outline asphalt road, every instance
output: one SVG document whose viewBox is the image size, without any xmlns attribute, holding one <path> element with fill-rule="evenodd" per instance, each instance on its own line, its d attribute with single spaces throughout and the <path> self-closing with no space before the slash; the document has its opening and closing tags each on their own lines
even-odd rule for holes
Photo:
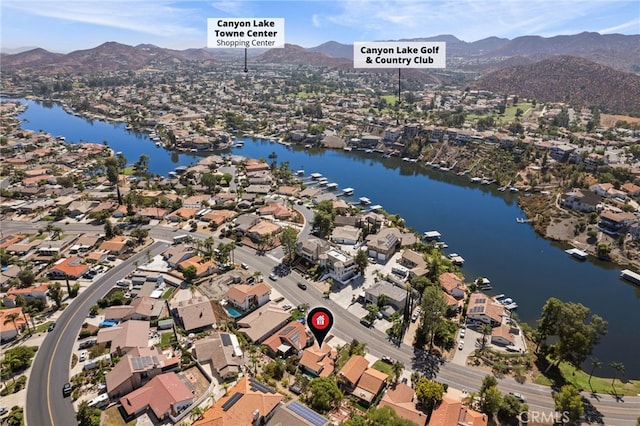
<svg viewBox="0 0 640 426">
<path fill-rule="evenodd" d="M 29 426 L 66 425 L 75 424 L 73 410 L 69 399 L 62 399 L 61 385 L 68 380 L 69 362 L 74 341 L 91 305 L 109 290 L 113 282 L 133 270 L 133 261 L 147 255 L 141 252 L 111 270 L 88 290 L 84 292 L 63 313 L 56 328 L 45 340 L 36 357 L 32 374 L 28 384 L 27 402 Z M 367 344 L 367 351 L 378 358 L 384 355 L 400 360 L 407 368 L 411 368 L 458 389 L 465 389 L 471 392 L 477 391 L 487 372 L 474 368 L 447 363 L 441 364 L 434 358 L 407 345 L 396 346 L 390 342 L 385 334 L 373 328 L 369 329 L 361 325 L 357 318 L 330 300 L 324 298 L 320 291 L 310 285 L 307 290 L 300 290 L 295 283 L 303 278 L 293 271 L 289 276 L 281 277 L 276 281 L 270 281 L 271 285 L 296 305 L 306 303 L 312 306 L 325 306 L 334 313 L 335 327 L 330 333 L 347 342 L 355 338 Z M 640 397 L 626 397 L 622 400 L 617 400 L 610 395 L 593 396 L 583 392 L 583 399 L 595 417 L 608 425 L 623 426 L 634 424 L 640 412 Z M 498 379 L 501 392 L 518 392 L 525 396 L 531 412 L 551 413 L 553 409 L 553 398 L 549 387 L 529 383 L 521 384 L 512 379 Z M 266 276 L 278 262 L 268 256 L 257 256 L 251 248 L 237 247 L 235 251 L 235 261 L 246 263 Z M 169 241 L 179 232 L 164 227 L 152 227 L 149 234 L 154 238 Z M 3 232 L 37 230 L 37 224 L 14 222 L 3 223 Z M 71 223 L 62 227 L 69 232 L 95 232 L 97 227 L 86 224 Z M 167 244 L 155 243 L 152 250 L 153 255 L 161 252 Z M 304 207 L 295 207 L 307 217 L 313 214 Z M 42 386 L 41 380 L 45 380 L 46 386 Z M 303 232 L 308 233 L 308 225 Z"/>
<path fill-rule="evenodd" d="M 146 250 L 134 255 L 126 261 L 110 270 L 97 280 L 70 303 L 57 320 L 55 329 L 47 335 L 38 351 L 34 361 L 27 388 L 27 409 L 25 409 L 26 424 L 36 426 L 60 425 L 64 426 L 77 424 L 74 410 L 70 398 L 64 398 L 62 394 L 62 385 L 69 380 L 70 360 L 79 331 L 91 307 L 112 288 L 115 282 L 134 270 L 133 262 L 146 258 Z M 167 248 L 169 244 L 157 242 L 148 247 L 152 255 L 159 254 Z"/>
</svg>

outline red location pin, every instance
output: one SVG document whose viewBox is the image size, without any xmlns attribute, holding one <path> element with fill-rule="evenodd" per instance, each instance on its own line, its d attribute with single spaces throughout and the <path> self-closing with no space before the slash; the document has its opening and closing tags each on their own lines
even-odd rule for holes
<svg viewBox="0 0 640 426">
<path fill-rule="evenodd" d="M 309 311 L 307 318 L 307 325 L 317 341 L 319 347 L 322 347 L 323 342 L 333 325 L 334 320 L 331 312 L 326 307 L 316 307 Z"/>
</svg>

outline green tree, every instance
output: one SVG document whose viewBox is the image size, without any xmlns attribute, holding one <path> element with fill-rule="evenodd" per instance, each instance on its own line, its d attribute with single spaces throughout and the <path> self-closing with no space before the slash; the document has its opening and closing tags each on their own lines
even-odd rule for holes
<svg viewBox="0 0 640 426">
<path fill-rule="evenodd" d="M 197 269 L 194 265 L 190 265 L 182 269 L 182 273 L 185 280 L 190 283 L 191 282 L 197 277 Z"/>
<path fill-rule="evenodd" d="M 479 331 L 482 335 L 481 350 L 484 350 L 486 346 L 487 342 L 487 338 L 492 332 L 492 327 L 488 324 L 483 324 L 479 327 Z"/>
<path fill-rule="evenodd" d="M 498 413 L 501 418 L 512 419 L 516 418 L 519 414 L 528 411 L 528 405 L 523 403 L 517 398 L 511 395 L 505 395 L 502 401 L 502 405 L 500 408 Z"/>
<path fill-rule="evenodd" d="M 10 411 L 7 420 L 7 426 L 25 426 L 24 419 L 24 408 L 17 406 L 13 406 Z"/>
<path fill-rule="evenodd" d="M 327 412 L 337 403 L 341 400 L 343 396 L 335 381 L 331 378 L 320 377 L 312 380 L 311 381 L 308 386 L 308 390 L 309 394 L 306 399 L 310 406 L 313 409 L 323 413 Z"/>
<path fill-rule="evenodd" d="M 602 365 L 602 361 L 595 357 L 591 357 L 591 365 L 592 367 L 590 371 L 588 382 L 591 389 L 593 389 L 591 386 L 591 382 L 592 376 L 596 368 L 600 368 Z"/>
<path fill-rule="evenodd" d="M 394 377 L 394 381 L 396 384 L 399 380 L 405 367 L 403 363 L 399 361 L 396 361 L 391 367 Z"/>
<path fill-rule="evenodd" d="M 416 396 L 418 403 L 430 409 L 434 407 L 437 403 L 441 401 L 444 394 L 444 388 L 442 384 L 423 377 L 421 377 L 415 386 Z"/>
<path fill-rule="evenodd" d="M 23 269 L 18 272 L 17 277 L 20 283 L 20 287 L 25 288 L 31 286 L 35 281 L 35 275 L 32 269 L 30 268 L 25 268 L 27 269 Z"/>
<path fill-rule="evenodd" d="M 149 233 L 148 229 L 142 228 L 137 228 L 133 230 L 130 232 L 131 237 L 135 238 L 138 245 L 142 245 L 147 237 Z"/>
<path fill-rule="evenodd" d="M 312 223 L 313 228 L 317 230 L 318 233 L 322 238 L 330 233 L 333 226 L 333 218 L 331 214 L 321 210 L 320 210 L 315 213 Z"/>
<path fill-rule="evenodd" d="M 581 396 L 578 390 L 572 385 L 568 384 L 563 386 L 560 390 L 554 394 L 554 403 L 556 411 L 562 412 L 566 412 L 570 420 L 576 422 L 584 413 L 584 409 Z"/>
<path fill-rule="evenodd" d="M 353 415 L 342 424 L 345 426 L 373 426 L 371 425 L 380 426 L 415 426 L 414 422 L 400 418 L 396 412 L 389 407 L 380 407 L 382 408 L 372 407 L 363 416 L 356 414 Z"/>
<path fill-rule="evenodd" d="M 298 240 L 298 235 L 296 230 L 290 226 L 286 226 L 282 231 L 280 238 L 285 257 L 289 262 L 292 262 L 295 256 Z"/>
<path fill-rule="evenodd" d="M 366 268 L 369 264 L 369 258 L 365 250 L 361 249 L 359 250 L 358 250 L 355 256 L 354 260 L 356 267 L 356 271 L 361 274 L 365 273 Z"/>
<path fill-rule="evenodd" d="M 615 395 L 616 392 L 614 386 L 615 379 L 619 377 L 621 381 L 624 375 L 625 371 L 625 365 L 621 362 L 611 362 L 610 365 L 616 372 L 617 374 L 612 378 L 612 382 L 611 385 Z"/>
<path fill-rule="evenodd" d="M 87 401 L 83 401 L 79 406 L 76 416 L 79 426 L 100 426 L 100 420 L 101 410 L 89 406 Z"/>
<path fill-rule="evenodd" d="M 107 180 L 113 185 L 115 186 L 117 194 L 118 204 L 122 206 L 122 198 L 119 186 L 119 178 L 121 163 L 118 158 L 114 157 L 110 157 L 105 159 L 105 163 Z M 126 159 L 125 162 L 126 165 Z"/>
<path fill-rule="evenodd" d="M 53 300 L 55 304 L 57 309 L 61 309 L 60 308 L 62 304 L 63 294 L 61 286 L 61 284 L 57 282 L 50 286 L 49 285 L 48 293 L 49 297 Z"/>
<path fill-rule="evenodd" d="M 444 293 L 439 287 L 433 286 L 427 286 L 423 293 L 421 305 L 422 310 L 421 317 L 421 321 L 415 337 L 421 341 L 428 342 L 430 350 L 433 348 L 433 344 L 436 332 L 440 325 L 447 310 L 447 303 Z"/>
<path fill-rule="evenodd" d="M 481 411 L 487 414 L 492 415 L 496 414 L 502 405 L 502 395 L 496 386 L 493 386 L 488 388 L 484 392 L 480 394 L 481 401 L 480 405 Z"/>
</svg>

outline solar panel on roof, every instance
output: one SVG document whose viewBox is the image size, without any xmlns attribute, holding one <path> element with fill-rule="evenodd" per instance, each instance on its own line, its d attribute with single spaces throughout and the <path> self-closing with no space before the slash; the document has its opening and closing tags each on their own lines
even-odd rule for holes
<svg viewBox="0 0 640 426">
<path fill-rule="evenodd" d="M 244 394 L 240 392 L 235 392 L 230 398 L 230 399 L 225 402 L 222 406 L 223 411 L 226 411 L 230 409 Z"/>
<path fill-rule="evenodd" d="M 289 333 L 295 327 L 293 326 L 288 326 L 279 333 L 281 335 L 285 335 Z"/>
<path fill-rule="evenodd" d="M 288 404 L 288 408 L 293 412 L 311 423 L 315 426 L 322 426 L 324 425 L 329 421 L 324 417 L 320 415 L 320 414 L 305 406 L 296 401 L 293 401 Z"/>
<path fill-rule="evenodd" d="M 249 381 L 251 385 L 251 389 L 254 391 L 259 391 L 264 393 L 268 393 L 275 394 L 276 392 L 275 390 L 251 377 Z"/>
<path fill-rule="evenodd" d="M 226 333 L 225 333 L 220 334 L 220 335 L 223 345 L 228 346 L 232 345 L 231 344 L 231 341 L 230 336 Z"/>
</svg>

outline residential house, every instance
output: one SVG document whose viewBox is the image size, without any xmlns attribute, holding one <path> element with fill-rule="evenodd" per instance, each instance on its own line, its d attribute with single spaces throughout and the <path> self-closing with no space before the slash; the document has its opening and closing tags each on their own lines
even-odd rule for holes
<svg viewBox="0 0 640 426">
<path fill-rule="evenodd" d="M 247 231 L 246 235 L 250 238 L 255 242 L 257 242 L 267 237 L 274 235 L 280 231 L 281 226 L 273 222 L 266 220 L 261 220 Z"/>
<path fill-rule="evenodd" d="M 15 308 L 16 299 L 20 296 L 27 302 L 31 302 L 35 300 L 40 300 L 46 302 L 47 292 L 49 287 L 49 283 L 42 283 L 38 285 L 21 288 L 13 287 L 8 290 L 6 295 L 3 299 L 3 304 L 8 307 Z"/>
<path fill-rule="evenodd" d="M 637 219 L 635 215 L 631 213 L 623 212 L 618 213 L 610 210 L 608 210 L 601 213 L 600 217 L 599 226 L 600 229 L 610 234 L 616 234 L 624 232 L 631 224 L 637 221 Z"/>
<path fill-rule="evenodd" d="M 264 341 L 263 344 L 267 349 L 269 355 L 273 357 L 278 356 L 284 358 L 292 354 L 297 355 L 305 348 L 313 343 L 311 336 L 307 333 L 305 325 L 297 321 L 291 321 Z"/>
<path fill-rule="evenodd" d="M 273 389 L 253 378 L 244 375 L 221 399 L 215 402 L 213 406 L 206 411 L 202 417 L 194 422 L 192 426 L 215 426 L 260 425 L 267 423 L 272 416 L 284 397 Z"/>
<path fill-rule="evenodd" d="M 4 342 L 12 340 L 15 338 L 30 325 L 26 322 L 30 319 L 29 315 L 23 312 L 21 307 L 12 307 L 0 310 L 0 342 Z"/>
<path fill-rule="evenodd" d="M 221 209 L 223 210 L 213 210 L 209 212 L 204 214 L 201 218 L 201 220 L 208 223 L 213 226 L 219 226 L 223 224 L 235 216 L 236 213 L 230 210 Z"/>
<path fill-rule="evenodd" d="M 377 305 L 382 296 L 386 302 L 385 304 L 390 304 L 398 311 L 404 309 L 407 299 L 407 290 L 384 280 L 383 280 L 377 282 L 365 290 L 365 300 L 369 303 Z"/>
<path fill-rule="evenodd" d="M 212 274 L 218 270 L 218 266 L 215 262 L 210 260 L 206 262 L 201 256 L 194 255 L 183 260 L 177 264 L 177 268 L 182 271 L 189 267 L 193 266 L 196 270 L 196 278 L 204 277 Z"/>
<path fill-rule="evenodd" d="M 273 334 L 277 330 L 290 321 L 290 314 L 279 307 L 271 303 L 263 306 L 236 321 L 240 332 L 253 342 L 257 344 L 261 343 Z"/>
<path fill-rule="evenodd" d="M 427 415 L 416 408 L 416 401 L 414 389 L 402 383 L 398 383 L 393 386 L 388 388 L 378 405 L 378 408 L 389 407 L 401 418 L 412 422 L 419 426 L 426 426 Z"/>
<path fill-rule="evenodd" d="M 470 295 L 467 311 L 467 319 L 480 322 L 491 325 L 493 327 L 500 325 L 503 321 L 503 317 L 508 317 L 509 315 L 503 305 L 493 300 L 489 297 L 482 293 L 477 292 Z"/>
<path fill-rule="evenodd" d="M 0 271 L 0 291 L 6 291 L 9 287 L 12 280 L 18 280 L 19 275 L 22 268 L 17 265 L 9 265 L 7 268 Z"/>
<path fill-rule="evenodd" d="M 462 405 L 461 401 L 455 399 L 449 396 L 444 395 L 441 402 L 433 411 L 430 418 L 429 426 L 488 426 L 488 417 L 484 414 Z"/>
<path fill-rule="evenodd" d="M 338 250 L 333 248 L 320 255 L 319 263 L 322 267 L 326 268 L 326 272 L 331 278 L 340 282 L 345 282 L 354 276 L 356 273 L 357 266 L 353 257 Z"/>
<path fill-rule="evenodd" d="M 317 377 L 329 377 L 335 370 L 335 363 L 337 356 L 337 352 L 324 341 L 320 349 L 316 343 L 304 349 L 298 365 L 301 370 L 305 373 Z"/>
<path fill-rule="evenodd" d="M 92 249 L 102 238 L 101 236 L 93 234 L 82 234 L 73 244 L 70 248 L 69 254 L 85 253 Z"/>
<path fill-rule="evenodd" d="M 87 214 L 99 204 L 93 201 L 84 201 L 78 200 L 73 202 L 68 206 L 69 212 L 68 210 L 67 216 L 74 218 L 78 216 L 83 215 L 83 216 Z"/>
<path fill-rule="evenodd" d="M 464 298 L 466 290 L 466 287 L 460 278 L 454 273 L 450 272 L 442 273 L 438 278 L 440 286 L 445 292 L 458 300 Z"/>
<path fill-rule="evenodd" d="M 259 307 L 269 302 L 272 288 L 267 283 L 262 282 L 255 285 L 251 285 L 241 284 L 235 285 L 228 289 L 224 296 L 229 303 L 235 307 L 245 312 L 249 311 L 252 306 Z"/>
<path fill-rule="evenodd" d="M 386 373 L 381 372 L 372 368 L 368 367 L 368 361 L 363 357 L 359 355 L 353 355 L 342 368 L 338 374 L 340 384 L 344 387 L 347 392 L 361 400 L 363 404 L 368 405 L 380 394 L 386 385 L 388 377 Z"/>
<path fill-rule="evenodd" d="M 297 401 L 293 400 L 285 404 L 280 404 L 276 409 L 272 418 L 268 420 L 265 426 L 285 426 L 289 425 L 302 426 L 325 426 L 329 424 L 329 420 L 326 419 L 318 413 Z"/>
<path fill-rule="evenodd" d="M 337 244 L 354 245 L 360 241 L 362 237 L 362 229 L 353 226 L 347 225 L 345 226 L 338 226 L 334 228 L 330 237 L 333 242 Z"/>
<path fill-rule="evenodd" d="M 130 241 L 128 237 L 118 235 L 108 240 L 106 240 L 100 245 L 99 249 L 103 251 L 108 251 L 111 255 L 115 255 L 117 256 L 122 254 L 129 250 L 128 241 Z"/>
<path fill-rule="evenodd" d="M 291 218 L 294 212 L 288 207 L 280 203 L 270 203 L 265 206 L 258 209 L 258 212 L 261 216 L 270 215 L 279 220 L 285 220 Z"/>
<path fill-rule="evenodd" d="M 377 234 L 369 235 L 366 239 L 367 243 L 368 255 L 380 261 L 384 262 L 388 261 L 399 247 L 401 234 L 399 230 L 395 228 L 382 228 Z"/>
<path fill-rule="evenodd" d="M 636 197 L 640 196 L 640 186 L 634 184 L 629 182 L 627 182 L 620 187 L 620 190 L 624 192 L 629 197 Z"/>
<path fill-rule="evenodd" d="M 503 346 L 513 345 L 515 342 L 515 336 L 511 332 L 511 328 L 505 324 L 501 324 L 501 325 L 492 329 L 491 336 L 491 343 Z"/>
<path fill-rule="evenodd" d="M 106 389 L 110 398 L 117 398 L 126 394 L 142 386 L 150 379 L 159 374 L 177 370 L 179 367 L 179 358 L 175 357 L 170 358 L 166 358 L 159 348 L 134 348 L 129 352 L 105 375 Z"/>
<path fill-rule="evenodd" d="M 423 276 L 428 273 L 428 268 L 427 263 L 422 254 L 409 249 L 405 249 L 402 254 L 399 260 L 400 264 L 408 269 L 411 277 Z"/>
<path fill-rule="evenodd" d="M 163 258 L 171 268 L 176 268 L 178 264 L 190 258 L 195 256 L 195 252 L 192 247 L 184 244 L 176 244 L 178 245 L 173 245 L 166 249 L 162 254 Z"/>
<path fill-rule="evenodd" d="M 319 262 L 321 255 L 327 252 L 331 247 L 328 241 L 318 238 L 313 237 L 309 237 L 305 239 L 300 239 L 297 244 L 296 253 L 303 258 L 310 262 L 315 264 Z"/>
<path fill-rule="evenodd" d="M 54 279 L 77 279 L 79 278 L 90 269 L 89 265 L 85 263 L 83 259 L 76 256 L 65 258 L 59 260 L 53 265 L 49 269 L 47 273 L 47 277 Z"/>
<path fill-rule="evenodd" d="M 110 348 L 110 354 L 115 354 L 122 356 L 134 348 L 145 347 L 149 347 L 149 335 L 150 323 L 146 321 L 130 320 L 114 326 L 106 328 L 101 328 L 98 333 L 97 338 L 97 344 L 106 343 Z"/>
<path fill-rule="evenodd" d="M 601 196 L 592 191 L 577 189 L 572 190 L 572 191 L 562 194 L 560 201 L 561 205 L 576 211 L 583 212 L 594 212 L 598 210 L 601 202 Z"/>
<path fill-rule="evenodd" d="M 136 297 L 129 305 L 113 306 L 107 307 L 104 311 L 104 319 L 119 322 L 131 320 L 137 320 L 148 321 L 157 320 L 161 314 L 164 307 L 164 302 L 145 296 L 141 297 Z"/>
<path fill-rule="evenodd" d="M 69 248 L 76 238 L 75 236 L 69 236 L 59 240 L 43 240 L 36 250 L 39 257 L 51 257 L 55 256 L 62 257 L 63 253 Z"/>
<path fill-rule="evenodd" d="M 166 419 L 171 415 L 175 416 L 183 411 L 193 403 L 193 394 L 191 390 L 179 376 L 175 372 L 170 372 L 155 376 L 150 381 L 140 388 L 120 398 L 120 402 L 128 420 L 137 417 L 149 409 L 154 414 L 157 419 L 161 421 Z"/>
<path fill-rule="evenodd" d="M 201 364 L 208 363 L 221 379 L 225 381 L 232 380 L 237 377 L 245 364 L 243 354 L 238 339 L 234 334 L 230 333 L 215 332 L 214 335 L 195 341 L 193 353 L 195 357 Z"/>
<path fill-rule="evenodd" d="M 191 298 L 192 299 L 178 301 L 177 303 L 171 305 L 172 314 L 177 318 L 186 332 L 198 332 L 216 326 L 216 320 L 210 300 L 202 296 Z"/>
<path fill-rule="evenodd" d="M 237 217 L 234 221 L 236 230 L 239 235 L 243 235 L 248 233 L 248 231 L 260 221 L 260 217 L 256 215 L 251 213 L 252 214 L 244 214 Z"/>
</svg>

